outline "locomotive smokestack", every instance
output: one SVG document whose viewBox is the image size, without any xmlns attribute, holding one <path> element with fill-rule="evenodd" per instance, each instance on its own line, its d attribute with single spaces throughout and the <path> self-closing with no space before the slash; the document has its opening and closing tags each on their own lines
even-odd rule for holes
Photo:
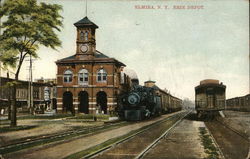
<svg viewBox="0 0 250 159">
<path fill-rule="evenodd" d="M 132 85 L 132 86 L 139 85 L 139 80 L 137 79 L 131 79 Z"/>
</svg>

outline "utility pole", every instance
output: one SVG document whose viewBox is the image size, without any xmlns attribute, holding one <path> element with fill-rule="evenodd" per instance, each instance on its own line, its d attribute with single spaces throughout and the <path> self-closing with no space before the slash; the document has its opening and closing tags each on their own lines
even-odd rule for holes
<svg viewBox="0 0 250 159">
<path fill-rule="evenodd" d="M 34 110 L 33 105 L 33 82 L 32 67 L 32 57 L 30 54 L 30 102 L 31 112 L 33 115 L 33 108 Z"/>
<path fill-rule="evenodd" d="M 33 114 L 33 108 L 34 110 L 33 105 L 33 82 L 32 67 L 32 61 L 33 63 L 32 58 L 32 57 L 30 54 L 30 56 L 29 63 L 30 61 L 29 70 L 29 77 L 28 92 L 28 107 L 30 111 L 31 114 Z"/>
<path fill-rule="evenodd" d="M 13 92 L 12 91 L 11 87 L 9 85 L 8 87 L 8 111 L 9 109 L 8 114 L 8 120 L 11 120 L 11 110 L 10 112 L 11 108 L 11 97 Z M 10 82 L 9 71 L 7 71 L 7 81 Z"/>
</svg>

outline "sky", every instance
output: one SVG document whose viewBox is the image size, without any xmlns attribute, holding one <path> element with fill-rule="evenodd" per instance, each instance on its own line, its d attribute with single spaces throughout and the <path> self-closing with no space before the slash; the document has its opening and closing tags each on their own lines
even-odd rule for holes
<svg viewBox="0 0 250 159">
<path fill-rule="evenodd" d="M 166 1 L 162 0 L 154 1 L 149 0 L 145 1 L 135 0 L 90 0 L 87 5 L 87 15 L 90 20 L 100 27 L 96 31 L 96 46 L 97 50 L 126 64 L 127 68 L 133 69 L 136 72 L 141 84 L 147 80 L 154 80 L 160 88 L 170 90 L 170 93 L 180 98 L 189 98 L 194 101 L 194 87 L 198 85 L 201 80 L 206 79 L 217 79 L 227 86 L 226 93 L 227 98 L 249 94 L 249 1 L 245 0 L 178 0 Z M 40 0 L 40 1 L 59 4 L 63 6 L 62 16 L 64 17 L 62 31 L 57 34 L 62 41 L 62 45 L 57 51 L 42 47 L 39 48 L 38 54 L 40 58 L 34 61 L 34 78 L 56 78 L 57 68 L 54 61 L 75 54 L 76 46 L 76 29 L 74 23 L 86 16 L 86 0 Z M 20 79 L 27 79 L 28 75 L 28 61 L 22 67 L 22 71 L 20 75 Z M 194 6 L 203 7 L 203 9 L 190 9 L 190 6 Z M 155 9 L 141 9 L 146 5 Z M 183 8 L 184 5 L 185 9 L 175 9 L 178 8 Z"/>
</svg>

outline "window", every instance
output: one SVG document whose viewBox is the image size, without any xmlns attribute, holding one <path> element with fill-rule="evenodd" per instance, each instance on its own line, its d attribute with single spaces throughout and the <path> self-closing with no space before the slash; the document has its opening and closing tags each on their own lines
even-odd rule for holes
<svg viewBox="0 0 250 159">
<path fill-rule="evenodd" d="M 17 98 L 19 98 L 20 97 L 19 92 L 19 90 L 17 90 Z"/>
<path fill-rule="evenodd" d="M 84 37 L 87 42 L 88 38 L 88 32 L 86 30 L 85 35 L 85 37 Z"/>
<path fill-rule="evenodd" d="M 80 33 L 80 40 L 83 41 L 84 39 L 84 32 L 82 30 Z"/>
<path fill-rule="evenodd" d="M 35 90 L 34 89 L 33 96 L 35 98 L 39 98 L 39 91 Z"/>
<path fill-rule="evenodd" d="M 78 82 L 80 85 L 83 84 L 88 84 L 88 71 L 85 69 L 81 69 L 78 74 Z"/>
<path fill-rule="evenodd" d="M 24 99 L 25 96 L 24 94 L 24 90 L 21 91 L 21 95 Z"/>
<path fill-rule="evenodd" d="M 97 81 L 100 82 L 106 82 L 107 80 L 107 74 L 105 70 L 104 69 L 100 69 L 97 74 Z"/>
<path fill-rule="evenodd" d="M 72 71 L 68 70 L 67 69 L 64 73 L 64 81 L 65 83 L 69 83 L 73 81 L 72 80 L 73 75 Z"/>
</svg>

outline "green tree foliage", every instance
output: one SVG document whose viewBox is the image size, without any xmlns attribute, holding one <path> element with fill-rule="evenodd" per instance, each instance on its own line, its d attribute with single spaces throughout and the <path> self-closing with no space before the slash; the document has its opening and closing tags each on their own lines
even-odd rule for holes
<svg viewBox="0 0 250 159">
<path fill-rule="evenodd" d="M 62 25 L 62 17 L 59 12 L 63 9 L 60 5 L 54 4 L 39 3 L 35 0 L 5 0 L 0 9 L 0 18 L 2 18 L 2 23 L 1 28 L 3 31 L 2 35 L 0 35 L 0 61 L 6 66 L 11 66 L 16 70 L 15 75 L 15 80 L 18 80 L 20 70 L 23 62 L 26 56 L 30 55 L 35 58 L 38 58 L 37 51 L 41 45 L 55 49 L 59 46 L 61 46 L 61 42 L 55 32 L 59 32 Z M 12 121 L 12 125 L 15 126 L 16 125 L 16 121 Z M 13 99 L 15 103 L 15 98 L 13 95 Z M 11 113 L 15 116 L 16 116 L 16 113 Z M 14 95 L 16 88 L 14 88 Z"/>
</svg>

